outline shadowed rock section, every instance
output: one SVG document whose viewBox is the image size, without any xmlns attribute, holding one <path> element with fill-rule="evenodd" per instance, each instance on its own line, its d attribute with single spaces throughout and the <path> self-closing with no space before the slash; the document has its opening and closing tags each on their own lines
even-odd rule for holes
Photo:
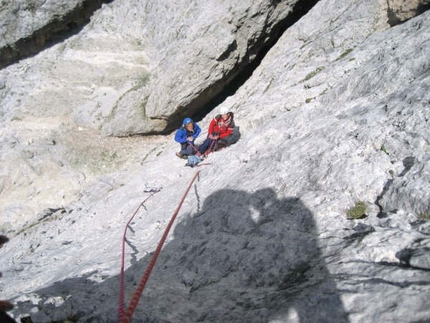
<svg viewBox="0 0 430 323">
<path fill-rule="evenodd" d="M 414 0 L 406 1 L 392 0 L 388 0 L 387 3 L 388 7 L 387 11 L 388 21 L 391 27 L 402 23 L 406 21 L 411 18 L 421 14 L 430 9 L 430 0 Z"/>
<path fill-rule="evenodd" d="M 74 8 L 69 11 L 54 13 L 44 25 L 38 29 L 33 30 L 32 33 L 18 38 L 15 42 L 4 44 L 0 49 L 0 68 L 3 68 L 20 60 L 20 59 L 27 58 L 57 43 L 62 41 L 66 38 L 79 32 L 89 21 L 93 13 L 100 8 L 103 3 L 109 3 L 114 0 L 89 0 L 85 1 L 79 1 Z M 27 3 L 26 9 L 33 12 L 34 17 L 38 15 L 36 13 L 38 9 L 36 4 L 31 5 Z M 11 10 L 18 14 L 21 6 L 16 9 Z M 20 29 L 18 25 L 18 30 L 23 29 L 25 30 L 27 26 Z M 33 27 L 29 26 L 30 30 Z"/>
<path fill-rule="evenodd" d="M 268 187 L 250 194 L 243 191 L 221 190 L 213 193 L 203 201 L 202 209 L 193 214 L 187 214 L 176 226 L 173 240 L 164 247 L 133 316 L 132 322 L 244 322 L 255 323 L 276 321 L 287 322 L 295 315 L 302 322 L 327 322 L 348 323 L 348 315 L 343 306 L 334 280 L 324 263 L 318 243 L 314 216 L 299 199 L 291 197 L 278 199 L 275 192 Z M 103 322 L 115 322 L 117 317 L 114 309 L 104 316 L 97 311 L 107 304 L 112 309 L 117 308 L 117 298 L 109 296 L 117 293 L 118 277 L 111 278 L 99 285 L 92 282 L 86 277 L 68 279 L 36 292 L 45 300 L 45 295 L 71 295 L 69 299 L 56 309 L 46 308 L 31 317 L 36 323 L 44 317 L 53 316 L 62 321 L 72 316 L 81 322 L 92 322 L 101 318 Z M 126 271 L 127 295 L 131 293 L 141 278 L 141 274 L 150 261 L 151 255 L 146 255 Z M 93 310 L 90 314 L 80 311 L 85 305 L 79 295 L 90 292 L 98 296 L 92 302 Z M 181 304 L 181 310 L 176 306 L 166 306 L 166 304 Z"/>
</svg>

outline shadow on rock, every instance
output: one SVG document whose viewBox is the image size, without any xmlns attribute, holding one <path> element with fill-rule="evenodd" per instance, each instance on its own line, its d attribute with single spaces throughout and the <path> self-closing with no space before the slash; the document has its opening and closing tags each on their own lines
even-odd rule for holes
<svg viewBox="0 0 430 323">
<path fill-rule="evenodd" d="M 342 305 L 334 282 L 324 263 L 318 244 L 315 224 L 312 213 L 296 198 L 278 199 L 273 189 L 264 189 L 251 194 L 242 191 L 222 190 L 213 194 L 206 199 L 201 210 L 181 217 L 173 233 L 173 239 L 163 249 L 146 286 L 131 322 L 348 322 L 348 317 Z M 80 317 L 79 322 L 116 322 L 116 318 L 119 289 L 118 277 L 113 277 L 98 285 L 85 286 L 85 278 L 67 283 L 68 289 L 61 292 L 72 295 L 65 303 L 56 309 Z M 141 278 L 150 259 L 148 255 L 126 270 L 127 303 Z M 93 314 L 79 312 L 72 309 L 87 308 L 91 302 Z M 37 292 L 48 297 L 50 289 Z M 110 305 L 111 313 L 106 312 Z"/>
</svg>

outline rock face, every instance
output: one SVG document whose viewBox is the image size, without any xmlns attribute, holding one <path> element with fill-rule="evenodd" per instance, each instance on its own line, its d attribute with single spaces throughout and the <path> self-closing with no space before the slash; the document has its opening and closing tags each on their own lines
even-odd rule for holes
<svg viewBox="0 0 430 323">
<path fill-rule="evenodd" d="M 15 101 L 3 100 L 3 110 L 14 111 L 8 118 L 14 118 L 23 105 L 27 107 L 24 113 L 36 111 L 40 115 L 64 114 L 71 115 L 76 124 L 100 130 L 103 135 L 126 136 L 135 134 L 168 132 L 174 129 L 184 116 L 202 116 L 202 111 L 209 111 L 223 97 L 232 94 L 243 74 L 249 74 L 266 50 L 277 38 L 279 34 L 310 9 L 318 1 L 304 1 L 294 0 L 270 2 L 251 0 L 233 6 L 217 1 L 199 4 L 185 0 L 172 5 L 131 1 L 115 1 L 94 15 L 92 24 L 71 39 L 33 58 L 32 71 L 27 71 L 25 62 L 21 64 L 18 71 L 13 71 L 13 80 L 4 75 L 0 79 L 5 92 L 13 90 Z M 90 1 L 16 2 L 3 4 L 2 16 L 4 20 L 2 31 L 4 42 L 1 46 L 0 57 L 3 66 L 33 54 L 69 34 L 76 33 L 100 4 L 112 1 L 94 0 Z M 392 1 L 381 3 L 379 16 L 392 25 L 402 22 L 427 9 L 429 5 L 428 0 L 417 0 L 405 2 Z M 50 109 L 41 109 L 32 102 L 52 100 L 52 95 L 66 98 L 54 102 Z M 37 80 L 29 81 L 28 73 L 40 75 L 41 79 L 59 79 L 60 86 Z M 16 105 L 18 93 L 30 93 L 32 98 L 29 103 L 25 94 Z M 67 97 L 67 88 L 73 88 L 73 94 Z M 27 81 L 14 80 L 19 74 Z"/>
<path fill-rule="evenodd" d="M 94 11 L 100 7 L 102 3 L 112 1 L 92 0 L 77 0 L 63 1 L 59 0 L 51 1 L 39 1 L 35 0 L 25 1 L 19 0 L 11 2 L 7 1 L 0 3 L 0 19 L 1 23 L 0 30 L 0 68 L 7 66 L 21 59 L 37 53 L 55 42 L 61 41 L 67 36 L 77 32 L 84 24 L 88 23 L 90 17 Z"/>
<path fill-rule="evenodd" d="M 247 55 L 240 44 L 220 61 L 217 50 L 209 56 L 204 38 L 186 43 L 187 35 L 200 35 L 205 16 L 214 15 L 217 29 L 239 20 L 245 28 L 240 30 L 258 43 L 260 21 L 282 15 L 278 8 L 298 8 L 287 2 L 271 2 L 271 6 L 248 1 L 248 9 L 235 4 L 208 2 L 204 6 L 191 1 L 166 5 L 128 0 L 104 5 L 80 34 L 37 55 L 1 70 L 0 86 L 2 104 L 0 202 L 2 216 L 1 231 L 11 239 L 2 251 L 2 297 L 17 305 L 10 313 L 17 319 L 31 316 L 32 322 L 118 322 L 120 286 L 120 246 L 124 228 L 137 207 L 144 206 L 128 227 L 125 260 L 125 307 L 129 302 L 163 233 L 192 178 L 195 178 L 133 316 L 133 322 L 423 322 L 430 318 L 430 220 L 430 126 L 429 58 L 430 10 L 390 28 L 389 8 L 394 9 L 395 2 L 351 0 L 321 0 L 286 29 L 245 81 L 198 123 L 204 130 L 197 143 L 203 142 L 208 123 L 223 108 L 233 111 L 242 136 L 235 145 L 210 155 L 204 166 L 191 169 L 173 155 L 178 146 L 170 134 L 164 136 L 115 138 L 100 135 L 164 130 L 181 113 L 171 110 L 158 110 L 157 105 L 181 106 L 159 90 L 168 84 L 182 100 L 192 107 L 191 94 L 210 91 L 200 73 L 192 84 L 188 78 L 200 68 L 213 76 L 224 61 Z M 225 47 L 233 42 L 230 30 L 219 31 L 217 43 Z M 170 20 L 172 28 L 152 29 L 158 18 L 161 26 Z M 224 22 L 224 13 L 236 10 L 240 14 Z M 177 40 L 184 45 L 183 51 L 172 44 Z M 211 56 L 214 70 L 206 71 Z"/>
<path fill-rule="evenodd" d="M 150 85 L 150 92 L 146 106 L 147 116 L 152 119 L 167 119 L 166 128 L 173 130 L 183 117 L 195 114 L 201 110 L 218 95 L 229 87 L 231 82 L 241 73 L 248 69 L 261 51 L 273 42 L 279 34 L 283 30 L 305 11 L 310 9 L 316 1 L 299 1 L 295 0 L 270 2 L 249 0 L 233 6 L 227 1 L 210 1 L 202 4 L 183 2 L 179 2 L 174 6 L 167 7 L 163 4 L 154 2 L 147 6 L 148 13 L 147 20 L 154 29 L 148 32 L 156 51 L 150 56 L 155 58 L 154 80 Z M 172 28 L 170 27 L 173 21 L 177 21 Z M 165 32 L 169 25 L 169 33 Z"/>
<path fill-rule="evenodd" d="M 227 88 L 236 77 L 247 69 L 264 49 L 275 41 L 281 31 L 297 19 L 316 2 L 292 0 L 271 2 L 251 0 L 232 6 L 227 2 L 212 1 L 201 4 L 186 0 L 173 4 L 145 3 L 141 1 L 116 1 L 93 16 L 91 24 L 75 37 L 37 56 L 32 67 L 41 79 L 59 79 L 60 86 L 37 81 L 31 82 L 9 80 L 7 76 L 2 77 L 6 91 L 13 89 L 15 101 L 2 100 L 8 110 L 13 110 L 17 115 L 16 92 L 33 93 L 31 103 L 22 98 L 28 111 L 42 115 L 63 114 L 72 115 L 75 122 L 81 126 L 97 128 L 104 135 L 124 136 L 140 133 L 171 132 L 185 115 L 193 115 L 201 111 L 210 101 Z M 40 105 L 34 106 L 34 100 L 46 102 L 51 96 L 66 97 L 40 112 Z M 19 75 L 28 80 L 26 64 L 22 63 L 19 71 L 13 71 L 14 78 Z M 68 97 L 68 88 L 73 88 L 73 94 Z M 44 6 L 33 9 L 38 13 Z"/>
<path fill-rule="evenodd" d="M 430 0 L 412 0 L 408 1 L 398 0 L 388 0 L 388 22 L 391 26 L 396 25 L 405 21 L 429 9 L 430 7 Z"/>
</svg>

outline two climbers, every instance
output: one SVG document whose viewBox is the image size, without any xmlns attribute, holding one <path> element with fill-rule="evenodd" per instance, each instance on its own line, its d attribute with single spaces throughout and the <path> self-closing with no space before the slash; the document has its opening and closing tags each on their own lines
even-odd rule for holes
<svg viewBox="0 0 430 323">
<path fill-rule="evenodd" d="M 238 141 L 240 136 L 238 127 L 235 126 L 234 119 L 234 114 L 225 107 L 223 107 L 220 112 L 211 121 L 208 130 L 208 134 L 204 142 L 197 147 L 194 143 L 194 141 L 200 133 L 200 127 L 189 118 L 185 118 L 182 127 L 178 129 L 175 135 L 175 140 L 181 144 L 181 151 L 175 154 L 179 157 L 197 155 L 205 157 L 211 152 L 224 148 Z M 187 130 L 186 125 L 189 125 Z"/>
</svg>

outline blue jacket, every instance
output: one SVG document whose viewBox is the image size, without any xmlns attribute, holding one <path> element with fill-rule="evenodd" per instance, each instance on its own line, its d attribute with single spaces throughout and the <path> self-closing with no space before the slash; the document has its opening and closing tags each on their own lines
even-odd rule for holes
<svg viewBox="0 0 430 323">
<path fill-rule="evenodd" d="M 179 128 L 176 133 L 175 136 L 175 141 L 176 141 L 182 144 L 186 143 L 189 136 L 191 136 L 195 139 L 197 138 L 201 131 L 201 128 L 196 124 L 198 123 L 193 123 L 194 129 L 194 131 L 192 132 L 188 131 L 183 127 Z"/>
</svg>

